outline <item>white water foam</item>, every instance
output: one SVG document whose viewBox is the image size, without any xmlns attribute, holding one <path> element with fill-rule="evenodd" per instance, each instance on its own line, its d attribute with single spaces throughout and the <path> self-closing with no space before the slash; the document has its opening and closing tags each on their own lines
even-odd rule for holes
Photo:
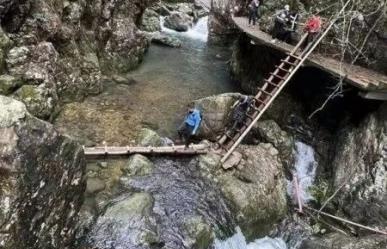
<svg viewBox="0 0 387 249">
<path fill-rule="evenodd" d="M 247 243 L 246 240 L 239 227 L 236 228 L 236 233 L 231 237 L 223 241 L 216 239 L 214 245 L 215 249 L 287 249 L 286 243 L 281 239 L 279 238 L 272 238 L 266 237 L 259 239 L 256 240 L 250 243 Z"/>
<path fill-rule="evenodd" d="M 317 165 L 314 154 L 314 149 L 310 146 L 298 141 L 295 143 L 296 147 L 296 152 L 295 150 L 296 156 L 295 167 L 299 184 L 300 197 L 303 203 L 307 203 L 309 201 L 314 199 L 312 195 L 310 194 L 309 189 L 313 184 L 315 178 Z M 293 182 L 288 181 L 288 194 L 295 199 L 295 190 Z"/>
<path fill-rule="evenodd" d="M 203 42 L 207 42 L 208 38 L 208 32 L 209 34 L 208 27 L 208 18 L 207 16 L 199 19 L 197 23 L 191 28 L 188 31 L 184 32 L 178 32 L 174 30 L 168 28 L 164 26 L 165 18 L 166 17 L 161 17 L 160 20 L 161 27 L 161 31 L 165 33 L 179 36 L 180 35 L 184 37 L 191 38 L 189 39 L 199 40 Z"/>
</svg>

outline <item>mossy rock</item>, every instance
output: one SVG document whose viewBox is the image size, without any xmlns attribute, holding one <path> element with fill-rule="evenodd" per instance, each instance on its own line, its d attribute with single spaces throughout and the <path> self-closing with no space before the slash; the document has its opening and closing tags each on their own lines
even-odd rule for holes
<svg viewBox="0 0 387 249">
<path fill-rule="evenodd" d="M 200 249 L 204 249 L 209 248 L 212 243 L 213 243 L 214 237 L 211 227 L 205 221 L 202 216 L 194 216 L 187 219 L 184 224 L 185 229 L 189 236 L 189 239 L 188 244 L 193 248 Z"/>
<path fill-rule="evenodd" d="M 152 173 L 154 166 L 152 162 L 146 157 L 137 153 L 129 158 L 129 160 L 125 167 L 124 166 L 123 171 L 129 176 L 141 176 L 146 175 Z"/>
<path fill-rule="evenodd" d="M 0 94 L 4 95 L 8 95 L 10 94 L 23 84 L 22 80 L 19 79 L 10 75 L 0 75 Z M 0 64 L 1 62 L 1 58 L 0 59 Z M 1 57 L 1 53 L 0 56 Z"/>
<path fill-rule="evenodd" d="M 154 131 L 150 129 L 144 128 L 140 130 L 136 139 L 136 143 L 140 146 L 161 146 L 163 142 L 160 136 Z"/>
</svg>

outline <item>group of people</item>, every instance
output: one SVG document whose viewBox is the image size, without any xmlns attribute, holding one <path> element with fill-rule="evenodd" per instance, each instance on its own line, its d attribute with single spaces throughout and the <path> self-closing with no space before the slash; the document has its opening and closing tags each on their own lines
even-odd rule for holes
<svg viewBox="0 0 387 249">
<path fill-rule="evenodd" d="M 289 5 L 285 5 L 283 10 L 280 11 L 276 14 L 274 24 L 272 31 L 272 35 L 273 39 L 277 39 L 290 43 L 292 38 L 292 34 L 297 31 L 297 22 L 299 18 L 299 14 L 298 13 L 294 11 L 290 11 L 290 7 Z"/>
</svg>

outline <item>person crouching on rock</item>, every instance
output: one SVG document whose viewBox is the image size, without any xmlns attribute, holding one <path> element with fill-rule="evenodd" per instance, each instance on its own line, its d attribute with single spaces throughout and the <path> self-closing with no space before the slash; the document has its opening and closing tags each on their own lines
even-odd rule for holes
<svg viewBox="0 0 387 249">
<path fill-rule="evenodd" d="M 184 140 L 185 148 L 188 148 L 191 141 L 192 137 L 196 135 L 199 128 L 202 120 L 200 111 L 196 108 L 195 108 L 194 104 L 191 104 L 187 107 L 189 107 L 188 112 L 184 120 L 184 121 L 178 129 L 178 133 L 181 140 Z"/>
</svg>

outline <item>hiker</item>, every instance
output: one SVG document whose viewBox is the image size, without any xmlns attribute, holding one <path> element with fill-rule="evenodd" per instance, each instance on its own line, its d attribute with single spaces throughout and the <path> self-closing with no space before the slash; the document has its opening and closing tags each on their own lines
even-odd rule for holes
<svg viewBox="0 0 387 249">
<path fill-rule="evenodd" d="M 200 111 L 197 109 L 195 107 L 192 103 L 189 107 L 188 112 L 181 126 L 179 127 L 178 132 L 179 136 L 181 140 L 184 140 L 185 148 L 188 148 L 191 141 L 192 137 L 196 135 L 200 125 L 201 121 L 202 120 Z"/>
<path fill-rule="evenodd" d="M 252 0 L 249 5 L 249 19 L 248 26 L 252 26 L 251 25 L 252 22 L 254 27 L 256 24 L 257 17 L 258 13 L 258 9 L 260 5 L 260 1 L 262 0 Z"/>
<path fill-rule="evenodd" d="M 321 31 L 322 25 L 322 21 L 320 17 L 318 16 L 312 16 L 312 17 L 308 19 L 306 23 L 304 28 L 304 32 L 307 32 L 308 34 L 306 41 L 302 46 L 303 49 L 305 50 L 311 42 L 313 42 Z"/>
<path fill-rule="evenodd" d="M 286 42 L 290 41 L 290 37 L 291 33 L 290 31 L 286 29 L 291 17 L 290 14 L 290 7 L 289 5 L 285 5 L 283 10 L 282 10 L 276 15 L 273 29 L 272 30 L 272 35 L 273 39 L 272 42 L 275 42 L 277 38 L 278 39 Z"/>
<path fill-rule="evenodd" d="M 241 128 L 241 127 L 245 121 L 247 112 L 249 111 L 249 108 L 253 102 L 253 100 L 251 97 L 244 95 L 243 94 L 235 104 L 234 102 L 233 109 L 232 118 L 233 124 L 231 128 L 231 130 L 235 130 Z"/>
</svg>

